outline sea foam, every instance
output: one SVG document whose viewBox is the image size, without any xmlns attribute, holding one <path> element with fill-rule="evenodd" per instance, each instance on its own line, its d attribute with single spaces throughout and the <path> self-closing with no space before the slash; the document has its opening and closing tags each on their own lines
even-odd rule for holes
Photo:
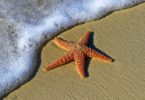
<svg viewBox="0 0 145 100">
<path fill-rule="evenodd" d="M 144 2 L 145 0 L 1 0 L 0 3 L 0 98 L 1 98 L 10 92 L 29 80 L 35 72 L 35 68 L 36 70 L 38 66 L 37 58 L 38 60 L 38 53 L 39 49 L 42 45 L 44 43 L 56 35 L 65 30 L 77 24 L 89 21 L 96 19 L 99 19 L 111 12 L 121 9 L 131 7 L 137 4 Z"/>
</svg>

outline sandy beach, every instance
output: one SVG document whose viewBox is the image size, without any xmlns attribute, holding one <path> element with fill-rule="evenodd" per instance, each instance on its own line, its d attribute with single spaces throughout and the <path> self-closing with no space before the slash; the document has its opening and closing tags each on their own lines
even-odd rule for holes
<svg viewBox="0 0 145 100">
<path fill-rule="evenodd" d="M 125 10 L 117 11 L 99 20 L 90 22 L 80 25 L 74 27 L 62 33 L 57 36 L 68 40 L 76 42 L 86 31 L 94 32 L 93 37 L 93 45 L 101 50 L 116 60 L 111 64 L 105 63 L 91 58 L 88 68 L 89 76 L 83 80 L 81 79 L 76 70 L 74 62 L 64 65 L 56 69 L 52 70 L 48 72 L 43 72 L 42 68 L 56 59 L 65 53 L 65 51 L 56 46 L 53 41 L 49 41 L 44 47 L 41 54 L 41 65 L 36 75 L 33 79 L 16 90 L 7 96 L 4 100 L 144 100 L 145 96 L 145 37 L 145 3 Z"/>
</svg>

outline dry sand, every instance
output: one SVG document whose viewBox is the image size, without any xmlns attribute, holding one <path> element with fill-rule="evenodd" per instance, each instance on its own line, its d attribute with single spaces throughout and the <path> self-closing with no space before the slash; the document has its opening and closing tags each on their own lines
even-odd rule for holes
<svg viewBox="0 0 145 100">
<path fill-rule="evenodd" d="M 82 80 L 79 76 L 76 71 L 74 62 L 70 63 L 59 68 L 53 70 L 49 72 L 43 72 L 41 68 L 59 57 L 66 52 L 58 47 L 51 41 L 43 48 L 41 57 L 42 63 L 41 61 L 41 66 L 38 72 L 34 78 L 29 82 L 22 86 L 18 89 L 6 97 L 4 100 L 144 100 L 145 98 L 145 3 L 140 5 L 126 10 L 118 11 L 98 21 L 89 22 L 82 25 L 77 26 L 71 29 L 60 34 L 59 36 L 65 39 L 74 41 L 78 41 L 81 36 L 82 36 L 84 32 L 89 31 L 94 31 L 94 43 L 93 41 L 94 46 L 100 49 L 115 59 L 115 61 L 111 64 L 106 63 L 97 61 L 93 59 L 90 62 L 88 70 L 90 76 Z"/>
</svg>

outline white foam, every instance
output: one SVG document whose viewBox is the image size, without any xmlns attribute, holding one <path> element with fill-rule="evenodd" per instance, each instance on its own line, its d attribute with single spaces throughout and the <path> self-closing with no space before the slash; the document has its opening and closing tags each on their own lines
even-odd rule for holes
<svg viewBox="0 0 145 100">
<path fill-rule="evenodd" d="M 36 0 L 1 0 L 0 5 L 0 49 L 0 86 L 0 98 L 2 97 L 28 80 L 31 76 L 36 66 L 37 56 L 39 46 L 40 46 L 46 41 L 62 31 L 66 30 L 76 24 L 89 21 L 96 19 L 99 19 L 110 12 L 121 9 L 133 6 L 140 3 L 144 2 L 145 0 L 41 0 L 41 3 Z"/>
</svg>

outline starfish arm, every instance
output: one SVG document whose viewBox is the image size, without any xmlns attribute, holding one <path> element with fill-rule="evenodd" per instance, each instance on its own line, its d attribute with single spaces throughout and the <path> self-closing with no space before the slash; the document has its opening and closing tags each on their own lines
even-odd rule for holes
<svg viewBox="0 0 145 100">
<path fill-rule="evenodd" d="M 112 61 L 114 60 L 109 57 L 94 50 L 90 48 L 86 47 L 85 49 L 85 53 L 88 57 L 95 58 L 99 60 L 101 60 L 107 62 L 114 62 Z"/>
<path fill-rule="evenodd" d="M 71 48 L 72 44 L 72 42 L 67 41 L 61 38 L 54 38 L 54 42 L 60 47 L 65 50 L 69 50 Z"/>
<path fill-rule="evenodd" d="M 88 41 L 90 36 L 90 32 L 86 32 L 82 38 L 80 39 L 79 43 L 83 45 L 88 45 Z"/>
<path fill-rule="evenodd" d="M 85 76 L 85 54 L 84 56 L 83 52 L 79 51 L 80 52 L 76 52 L 74 55 L 74 59 L 76 64 L 77 70 L 79 74 L 81 77 L 82 78 L 86 77 Z"/>
<path fill-rule="evenodd" d="M 43 68 L 44 71 L 48 71 L 55 68 L 60 67 L 60 66 L 70 62 L 74 60 L 73 53 L 68 52 L 68 53 L 64 55 L 55 61 L 50 64 L 47 65 L 47 67 Z"/>
</svg>

